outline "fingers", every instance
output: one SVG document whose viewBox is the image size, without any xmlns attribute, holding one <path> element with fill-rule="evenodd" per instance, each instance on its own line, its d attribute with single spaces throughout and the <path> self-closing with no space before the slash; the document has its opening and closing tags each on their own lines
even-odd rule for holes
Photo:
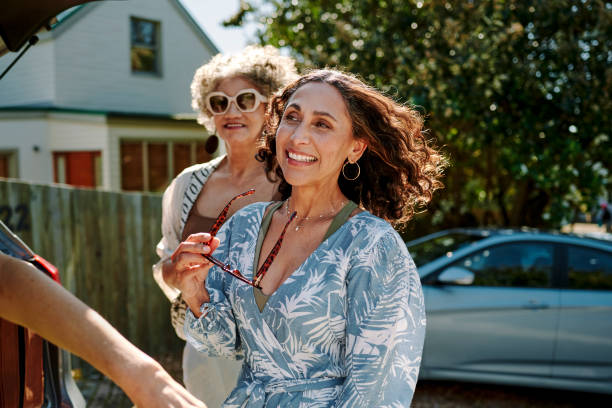
<svg viewBox="0 0 612 408">
<path fill-rule="evenodd" d="M 148 379 L 146 383 L 141 383 L 141 387 L 129 395 L 137 407 L 148 408 L 206 408 L 206 405 L 195 397 L 175 381 L 166 372 L 162 372 L 156 375 L 147 377 Z"/>
<path fill-rule="evenodd" d="M 185 241 L 181 242 L 174 252 L 171 256 L 171 260 L 175 262 L 180 253 L 206 254 L 211 254 L 218 247 L 220 242 L 218 238 L 214 237 L 207 233 L 191 234 Z"/>
<path fill-rule="evenodd" d="M 177 288 L 182 292 L 184 300 L 191 297 L 196 297 L 203 293 L 206 297 L 207 293 L 205 288 L 205 284 L 211 264 L 207 263 L 205 266 L 200 265 L 188 268 L 177 274 Z"/>
<path fill-rule="evenodd" d="M 217 249 L 220 244 L 220 240 L 216 237 L 213 237 L 211 241 L 210 241 L 208 245 L 209 245 L 211 252 L 209 253 L 212 253 Z"/>
<path fill-rule="evenodd" d="M 189 235 L 185 241 L 190 242 L 195 242 L 208 243 L 212 237 L 209 233 L 195 233 L 197 234 L 193 234 Z"/>
<path fill-rule="evenodd" d="M 211 246 L 213 252 L 217 248 L 220 242 L 218 238 L 212 236 L 208 233 L 198 233 L 189 235 L 185 242 L 203 243 Z"/>
<path fill-rule="evenodd" d="M 187 269 L 198 266 L 205 266 L 209 264 L 209 261 L 203 256 L 202 252 L 198 253 L 186 252 L 182 252 L 177 254 L 173 260 L 174 264 L 174 269 L 177 274 Z"/>
<path fill-rule="evenodd" d="M 211 248 L 207 243 L 193 242 L 185 241 L 181 242 L 171 256 L 172 262 L 176 261 L 177 257 L 182 254 L 187 253 L 197 254 L 199 255 L 212 253 Z"/>
</svg>

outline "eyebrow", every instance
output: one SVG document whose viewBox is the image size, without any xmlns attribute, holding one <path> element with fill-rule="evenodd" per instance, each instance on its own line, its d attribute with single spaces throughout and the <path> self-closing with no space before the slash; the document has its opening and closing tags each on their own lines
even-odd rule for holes
<svg viewBox="0 0 612 408">
<path fill-rule="evenodd" d="M 316 115 L 320 116 L 324 116 L 328 117 L 337 122 L 338 120 L 331 114 L 327 112 L 323 111 L 314 111 L 313 113 Z M 286 107 L 288 108 L 285 109 L 293 108 L 301 112 L 301 107 L 297 103 L 293 103 Z"/>
</svg>

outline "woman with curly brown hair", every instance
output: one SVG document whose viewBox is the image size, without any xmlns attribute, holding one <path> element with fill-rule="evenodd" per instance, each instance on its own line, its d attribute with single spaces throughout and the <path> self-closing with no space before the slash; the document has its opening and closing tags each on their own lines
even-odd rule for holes
<svg viewBox="0 0 612 408">
<path fill-rule="evenodd" d="M 192 266 L 177 282 L 189 307 L 184 324 L 188 342 L 209 355 L 245 355 L 239 383 L 223 405 L 227 407 L 288 407 L 309 406 L 336 407 L 409 406 L 418 376 L 425 331 L 425 312 L 419 277 L 404 243 L 391 224 L 408 221 L 417 206 L 431 200 L 433 191 L 438 188 L 444 159 L 425 139 L 420 116 L 412 108 L 398 104 L 349 74 L 331 70 L 316 70 L 287 86 L 271 103 L 259 157 L 265 164 L 272 180 L 280 180 L 281 201 L 252 204 L 238 211 L 221 229 L 218 234 L 193 234 L 172 255 Z"/>
</svg>

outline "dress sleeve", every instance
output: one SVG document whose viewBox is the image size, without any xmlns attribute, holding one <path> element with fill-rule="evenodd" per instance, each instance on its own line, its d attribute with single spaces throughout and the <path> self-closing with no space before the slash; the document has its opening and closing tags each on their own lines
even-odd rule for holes
<svg viewBox="0 0 612 408">
<path fill-rule="evenodd" d="M 199 351 L 206 353 L 210 356 L 220 356 L 238 359 L 242 358 L 242 350 L 235 320 L 231 304 L 227 296 L 226 287 L 228 283 L 227 274 L 218 267 L 212 266 L 206 280 L 206 285 L 210 298 L 210 302 L 202 304 L 200 308 L 202 314 L 199 319 L 187 308 L 183 330 L 187 341 Z M 214 256 L 224 262 L 229 258 L 229 249 L 231 245 L 231 230 L 236 218 L 234 215 L 223 225 L 218 235 L 221 242 L 219 246 L 214 252 Z"/>
<path fill-rule="evenodd" d="M 425 333 L 425 306 L 419 276 L 404 243 L 395 231 L 387 231 L 374 242 L 370 239 L 347 274 L 347 307 L 346 352 L 347 376 L 337 401 L 337 407 L 370 407 L 374 406 L 409 407 L 415 390 L 420 365 Z"/>
</svg>

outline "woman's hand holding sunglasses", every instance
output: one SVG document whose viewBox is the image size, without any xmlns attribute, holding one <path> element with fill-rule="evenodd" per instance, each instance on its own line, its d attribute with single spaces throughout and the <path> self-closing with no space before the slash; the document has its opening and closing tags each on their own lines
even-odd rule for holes
<svg viewBox="0 0 612 408">
<path fill-rule="evenodd" d="M 174 271 L 174 284 L 181 292 L 183 298 L 197 318 L 201 315 L 199 309 L 202 303 L 209 302 L 210 298 L 205 286 L 205 282 L 210 268 L 213 264 L 203 254 L 211 254 L 219 246 L 219 239 L 208 233 L 197 233 L 189 236 L 185 241 L 181 242 L 171 257 Z"/>
</svg>

